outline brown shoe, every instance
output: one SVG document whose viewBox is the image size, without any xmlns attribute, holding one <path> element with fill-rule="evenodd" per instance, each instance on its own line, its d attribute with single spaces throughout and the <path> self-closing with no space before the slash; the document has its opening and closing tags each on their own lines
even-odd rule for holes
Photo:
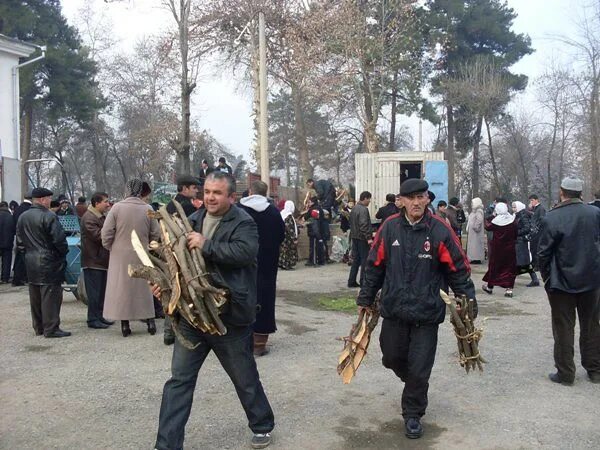
<svg viewBox="0 0 600 450">
<path fill-rule="evenodd" d="M 254 333 L 253 337 L 254 343 L 254 356 L 258 357 L 263 356 L 269 353 L 269 349 L 266 347 L 269 336 L 268 334 L 262 334 Z"/>
</svg>

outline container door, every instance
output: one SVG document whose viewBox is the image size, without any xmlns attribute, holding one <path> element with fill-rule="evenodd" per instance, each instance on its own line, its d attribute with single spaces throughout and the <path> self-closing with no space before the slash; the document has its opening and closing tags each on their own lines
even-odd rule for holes
<svg viewBox="0 0 600 450">
<path fill-rule="evenodd" d="M 425 170 L 424 179 L 428 182 L 430 191 L 434 193 L 436 197 L 434 202 L 434 206 L 441 200 L 448 201 L 448 170 L 447 161 L 425 161 Z"/>
</svg>

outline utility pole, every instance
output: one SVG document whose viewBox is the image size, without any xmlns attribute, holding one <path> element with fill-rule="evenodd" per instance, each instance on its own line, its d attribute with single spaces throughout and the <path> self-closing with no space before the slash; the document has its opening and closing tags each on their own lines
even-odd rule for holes
<svg viewBox="0 0 600 450">
<path fill-rule="evenodd" d="M 267 184 L 270 189 L 270 175 L 268 149 L 268 114 L 267 91 L 267 78 L 266 55 L 265 20 L 264 14 L 261 10 L 259 13 L 259 65 L 260 123 L 260 170 L 261 180 Z"/>
</svg>

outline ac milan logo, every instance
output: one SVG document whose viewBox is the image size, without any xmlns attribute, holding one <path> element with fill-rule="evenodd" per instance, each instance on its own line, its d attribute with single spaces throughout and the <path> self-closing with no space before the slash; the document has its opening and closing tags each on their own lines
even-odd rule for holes
<svg viewBox="0 0 600 450">
<path fill-rule="evenodd" d="M 430 242 L 431 241 L 425 241 L 424 246 L 424 250 L 425 252 L 429 252 L 431 247 Z"/>
</svg>

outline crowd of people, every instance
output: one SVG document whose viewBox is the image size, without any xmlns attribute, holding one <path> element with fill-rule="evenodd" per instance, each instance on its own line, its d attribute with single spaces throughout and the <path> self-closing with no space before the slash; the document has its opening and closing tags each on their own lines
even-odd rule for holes
<svg viewBox="0 0 600 450">
<path fill-rule="evenodd" d="M 457 198 L 436 202 L 425 179 L 404 180 L 398 194 L 387 194 L 385 203 L 374 216 L 381 222 L 373 224 L 369 210 L 371 192 L 361 192 L 356 203 L 327 180 L 307 180 L 307 193 L 300 212 L 292 200 L 282 200 L 276 207 L 264 182 L 255 180 L 241 199 L 236 198 L 235 178 L 223 157 L 215 169 L 203 161 L 200 177 L 182 176 L 177 179 L 177 199 L 195 231 L 187 235 L 188 247 L 201 249 L 203 268 L 217 286 L 229 289 L 230 299 L 221 317 L 229 332 L 223 336 L 213 336 L 179 320 L 181 336 L 194 345 L 193 351 L 181 344 L 157 300 L 161 290 L 127 274 L 127 265 L 138 262 L 130 239 L 134 230 L 143 246 L 160 239 L 158 222 L 150 216 L 152 189 L 148 183 L 136 178 L 127 181 L 124 199 L 112 205 L 104 192 L 93 193 L 89 206 L 83 196 L 73 208 L 63 197 L 53 201 L 53 193 L 46 188 L 35 188 L 21 205 L 0 203 L 0 254 L 2 258 L 1 282 L 9 283 L 15 235 L 16 247 L 12 284 L 28 284 L 34 334 L 52 338 L 68 337 L 71 333 L 60 328 L 61 290 L 68 246 L 58 216 L 69 213 L 80 217 L 82 254 L 81 261 L 88 301 L 87 324 L 90 329 L 107 329 L 119 320 L 123 338 L 132 334 L 132 322 L 142 321 L 151 335 L 157 333 L 155 318 L 164 318 L 164 345 L 174 345 L 171 377 L 164 386 L 156 445 L 157 450 L 181 448 L 198 372 L 212 349 L 233 382 L 253 432 L 252 446 L 259 449 L 269 445 L 275 418 L 261 383 L 254 358 L 269 354 L 269 336 L 276 332 L 276 285 L 278 270 L 293 270 L 299 261 L 298 241 L 304 228 L 309 241 L 307 266 L 320 266 L 330 261 L 331 222 L 338 221 L 349 242 L 347 287 L 360 289 L 356 300 L 359 310 L 372 308 L 380 291 L 380 312 L 383 319 L 380 340 L 384 364 L 403 381 L 402 408 L 407 438 L 418 438 L 424 433 L 420 419 L 426 412 L 429 381 L 435 358 L 438 328 L 445 318 L 445 306 L 439 296 L 440 289 L 473 299 L 477 315 L 477 300 L 470 265 L 488 262 L 481 289 L 491 295 L 495 286 L 505 289 L 504 295 L 512 298 L 516 276 L 527 273 L 531 279 L 529 287 L 539 286 L 538 270 L 544 283 L 552 311 L 556 373 L 549 374 L 551 382 L 573 384 L 575 369 L 573 355 L 575 312 L 579 314 L 582 363 L 593 383 L 600 382 L 600 192 L 590 206 L 581 201 L 582 181 L 571 177 L 561 182 L 560 202 L 547 212 L 534 194 L 529 197 L 529 205 L 498 196 L 486 209 L 480 198 L 473 198 L 468 216 Z M 169 214 L 176 211 L 173 200 L 165 206 Z"/>
</svg>

